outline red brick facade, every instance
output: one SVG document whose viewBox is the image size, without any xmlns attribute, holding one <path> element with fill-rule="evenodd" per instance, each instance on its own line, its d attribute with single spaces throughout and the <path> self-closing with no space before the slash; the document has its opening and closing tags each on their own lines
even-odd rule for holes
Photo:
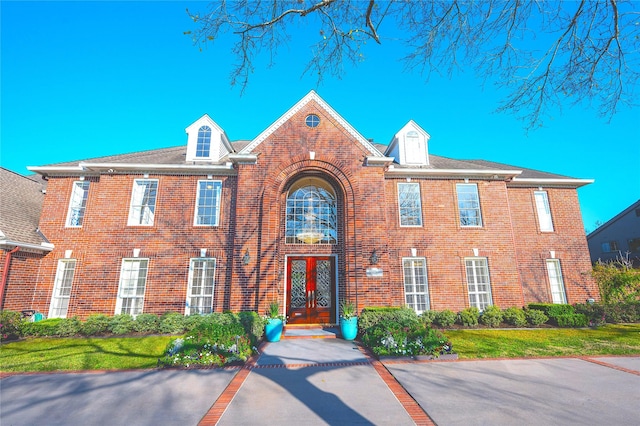
<svg viewBox="0 0 640 426">
<path fill-rule="evenodd" d="M 490 275 L 492 303 L 501 307 L 522 306 L 530 302 L 551 302 L 550 287 L 545 260 L 551 258 L 560 259 L 568 303 L 584 302 L 588 298 L 597 298 L 597 289 L 589 275 L 591 266 L 575 186 L 546 185 L 555 231 L 539 232 L 533 193 L 543 184 L 524 185 L 502 178 L 459 174 L 453 177 L 417 174 L 409 180 L 420 185 L 422 227 L 400 227 L 397 184 L 409 179 L 390 174 L 387 166 L 366 164 L 372 152 L 322 103 L 312 98 L 278 123 L 251 151 L 258 160 L 235 162 L 231 173 L 179 172 L 153 169 L 104 171 L 88 173 L 50 173 L 39 229 L 56 248 L 41 260 L 20 283 L 12 277 L 2 307 L 17 310 L 32 308 L 48 313 L 59 259 L 77 259 L 67 316 L 85 317 L 94 313 L 115 314 L 123 258 L 133 258 L 134 249 L 139 249 L 139 258 L 149 259 L 143 311 L 149 313 L 184 312 L 190 259 L 201 257 L 201 249 L 206 249 L 206 258 L 216 258 L 214 310 L 255 310 L 263 314 L 272 300 L 287 304 L 287 258 L 291 256 L 330 256 L 337 263 L 331 322 L 336 320 L 338 302 L 349 299 L 358 306 L 405 305 L 403 257 L 426 258 L 430 309 L 459 311 L 469 306 L 465 258 L 486 258 Z M 285 239 L 287 193 L 292 184 L 302 177 L 320 178 L 332 185 L 337 201 L 337 244 L 288 244 Z M 133 181 L 147 173 L 149 179 L 159 179 L 154 226 L 127 226 Z M 197 183 L 206 174 L 223 183 L 219 227 L 193 226 Z M 483 223 L 479 228 L 460 227 L 456 183 L 477 183 Z M 69 228 L 65 224 L 72 186 L 81 174 L 90 182 L 83 227 Z M 321 124 L 314 128 L 304 125 L 307 114 L 319 115 Z M 367 269 L 380 268 L 383 276 L 368 276 Z M 369 260 L 374 249 L 379 260 L 374 266 Z"/>
</svg>

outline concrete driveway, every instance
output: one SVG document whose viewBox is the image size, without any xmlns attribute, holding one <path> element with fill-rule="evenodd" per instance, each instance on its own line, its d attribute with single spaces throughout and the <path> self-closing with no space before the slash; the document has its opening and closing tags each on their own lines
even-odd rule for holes
<svg viewBox="0 0 640 426">
<path fill-rule="evenodd" d="M 382 364 L 366 355 L 355 343 L 337 339 L 316 339 L 283 340 L 266 346 L 256 363 L 246 368 L 199 370 L 154 370 L 119 372 L 30 374 L 9 376 L 0 380 L 0 425 L 167 425 L 336 424 L 409 425 L 413 424 L 468 425 L 640 425 L 640 357 L 601 357 L 390 363 Z"/>
</svg>

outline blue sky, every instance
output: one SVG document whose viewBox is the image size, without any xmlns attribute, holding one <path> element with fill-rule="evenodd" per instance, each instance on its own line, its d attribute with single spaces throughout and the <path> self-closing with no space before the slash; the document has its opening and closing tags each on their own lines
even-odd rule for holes
<svg viewBox="0 0 640 426">
<path fill-rule="evenodd" d="M 367 46 L 366 60 L 356 68 L 348 67 L 344 79 L 328 78 L 318 86 L 314 75 L 301 77 L 316 35 L 302 32 L 279 51 L 275 66 L 267 69 L 265 59 L 259 59 L 245 94 L 230 86 L 228 77 L 234 62 L 228 40 L 222 39 L 200 52 L 184 32 L 194 28 L 184 9 L 205 10 L 206 2 L 24 2 L 1 1 L 1 116 L 0 165 L 16 172 L 28 175 L 27 167 L 186 144 L 185 128 L 206 112 L 226 131 L 231 140 L 254 138 L 308 92 L 313 89 L 364 136 L 384 144 L 411 118 L 431 134 L 430 153 L 458 159 L 482 159 L 596 181 L 578 190 L 586 229 L 594 230 L 596 221 L 606 221 L 640 197 L 640 110 L 624 109 L 609 122 L 588 106 L 567 106 L 545 122 L 545 127 L 527 133 L 515 115 L 493 112 L 505 94 L 476 78 L 472 72 L 458 72 L 450 79 L 432 75 L 429 81 L 417 73 L 406 72 L 400 58 L 401 45 L 393 39 L 396 34 L 384 34 L 382 46 Z"/>
</svg>

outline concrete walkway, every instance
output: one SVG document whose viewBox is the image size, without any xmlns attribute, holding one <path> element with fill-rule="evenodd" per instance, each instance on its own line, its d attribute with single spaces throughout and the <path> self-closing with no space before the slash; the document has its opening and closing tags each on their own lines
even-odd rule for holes
<svg viewBox="0 0 640 426">
<path fill-rule="evenodd" d="M 1 426 L 16 425 L 226 425 L 281 424 L 330 425 L 355 424 L 400 425 L 425 424 L 452 425 L 604 425 L 636 425 L 640 423 L 640 356 L 626 357 L 565 358 L 437 362 L 390 362 L 383 364 L 373 359 L 355 343 L 333 338 L 296 338 L 265 345 L 260 356 L 250 365 L 240 368 L 201 370 L 153 370 L 126 372 L 99 372 L 11 375 L 0 380 L 0 422 Z"/>
</svg>

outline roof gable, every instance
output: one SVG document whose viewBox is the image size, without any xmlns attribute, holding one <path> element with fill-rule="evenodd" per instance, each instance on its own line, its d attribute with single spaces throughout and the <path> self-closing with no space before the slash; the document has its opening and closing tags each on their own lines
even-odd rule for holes
<svg viewBox="0 0 640 426">
<path fill-rule="evenodd" d="M 294 115 L 309 103 L 313 101 L 329 115 L 339 124 L 359 143 L 370 153 L 372 157 L 377 157 L 384 158 L 383 154 L 370 142 L 365 138 L 318 95 L 315 91 L 311 91 L 261 133 L 239 152 L 239 154 L 249 154 L 265 140 L 276 131 Z"/>
</svg>

